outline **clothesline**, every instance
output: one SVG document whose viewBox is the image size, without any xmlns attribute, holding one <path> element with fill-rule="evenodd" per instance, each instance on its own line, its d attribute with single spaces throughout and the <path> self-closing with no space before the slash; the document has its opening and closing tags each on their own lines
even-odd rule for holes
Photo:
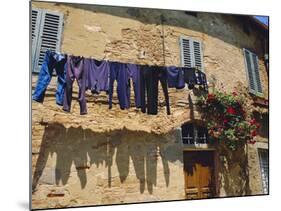
<svg viewBox="0 0 281 211">
<path fill-rule="evenodd" d="M 54 51 L 52 49 L 48 49 L 47 47 L 46 53 L 48 51 L 55 53 L 59 55 L 72 56 L 77 57 L 81 57 L 85 59 L 91 59 L 95 60 L 100 61 L 115 62 L 125 64 L 136 64 L 132 62 L 124 62 L 120 61 L 110 60 L 104 57 L 105 58 L 99 59 L 96 58 L 91 56 L 86 57 L 88 56 L 82 56 L 76 55 L 72 53 L 71 54 L 62 52 Z M 194 69 L 196 71 L 201 71 L 200 68 L 196 67 L 191 67 L 193 68 L 187 67 L 179 67 L 171 65 L 169 66 L 156 65 L 148 64 L 139 64 L 137 65 L 143 66 L 160 67 L 165 68 L 169 67 L 184 68 Z"/>
<path fill-rule="evenodd" d="M 158 111 L 158 83 L 160 82 L 164 93 L 167 111 L 168 116 L 170 111 L 168 88 L 172 88 L 183 89 L 186 83 L 191 90 L 196 85 L 202 85 L 207 92 L 208 90 L 206 77 L 204 73 L 193 68 L 169 66 L 144 65 L 104 60 L 99 60 L 92 58 L 86 58 L 82 56 L 76 56 L 64 54 L 47 50 L 39 74 L 36 86 L 32 97 L 35 101 L 43 103 L 46 89 L 51 80 L 54 68 L 58 76 L 57 80 L 56 103 L 62 106 L 64 111 L 70 112 L 72 99 L 73 82 L 76 80 L 79 88 L 78 99 L 80 107 L 80 114 L 87 114 L 87 103 L 85 95 L 86 90 L 91 90 L 91 92 L 99 94 L 101 91 L 105 91 L 109 97 L 109 109 L 112 109 L 112 99 L 115 80 L 117 83 L 117 93 L 120 109 L 128 109 L 130 106 L 131 80 L 133 83 L 135 101 L 136 108 L 141 108 L 142 112 L 156 115 Z"/>
<path fill-rule="evenodd" d="M 102 61 L 115 62 L 126 64 L 136 64 L 133 62 L 128 62 L 130 61 L 126 62 L 118 61 L 105 58 L 107 57 L 105 55 L 102 59 L 98 59 L 94 57 L 90 56 L 80 56 L 83 57 L 85 59 L 93 59 L 98 61 Z M 72 53 L 71 54 L 62 52 L 54 51 L 51 49 L 46 49 L 50 51 L 61 55 L 76 56 L 76 57 L 80 55 L 76 55 Z M 157 66 L 162 67 L 167 67 L 165 66 L 159 65 L 143 64 L 137 64 L 140 65 L 156 66 L 159 67 Z M 196 69 L 198 68 L 196 67 L 195 67 Z"/>
</svg>

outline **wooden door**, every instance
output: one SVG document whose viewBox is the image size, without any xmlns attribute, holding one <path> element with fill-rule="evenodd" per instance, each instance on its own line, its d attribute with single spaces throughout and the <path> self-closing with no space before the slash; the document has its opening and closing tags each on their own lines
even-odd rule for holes
<svg viewBox="0 0 281 211">
<path fill-rule="evenodd" d="M 185 184 L 185 191 L 187 199 L 196 199 L 209 198 L 214 196 L 215 185 L 214 180 L 214 155 L 213 151 L 188 151 L 184 153 L 184 162 Z"/>
</svg>

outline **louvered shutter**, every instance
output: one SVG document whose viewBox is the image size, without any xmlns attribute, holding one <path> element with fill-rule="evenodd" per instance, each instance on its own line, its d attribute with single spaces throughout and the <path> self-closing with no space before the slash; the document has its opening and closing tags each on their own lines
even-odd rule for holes
<svg viewBox="0 0 281 211">
<path fill-rule="evenodd" d="M 262 87 L 259 72 L 258 63 L 258 59 L 257 55 L 253 53 L 246 49 L 244 49 L 245 64 L 246 66 L 248 82 L 249 82 L 249 92 L 256 95 L 262 95 Z"/>
<path fill-rule="evenodd" d="M 32 60 L 32 70 L 33 68 L 35 59 L 35 55 L 37 47 L 38 38 L 40 26 L 41 16 L 42 15 L 41 10 L 37 9 L 32 9 L 31 14 L 31 37 L 32 47 L 31 51 L 32 55 L 31 54 Z"/>
<path fill-rule="evenodd" d="M 246 64 L 247 73 L 248 77 L 249 87 L 249 91 L 254 94 L 255 92 L 255 84 L 254 77 L 253 73 L 254 74 L 252 70 L 251 59 L 250 53 L 246 50 L 244 50 L 244 53 Z"/>
<path fill-rule="evenodd" d="M 181 51 L 181 60 L 182 66 L 187 67 L 192 67 L 193 63 L 192 62 L 191 45 L 191 43 L 189 39 L 180 38 L 182 39 L 180 39 Z"/>
<path fill-rule="evenodd" d="M 264 194 L 268 194 L 268 190 L 269 170 L 268 152 L 268 150 L 264 149 L 259 149 L 259 157 L 260 165 L 261 175 L 263 191 Z"/>
<path fill-rule="evenodd" d="M 35 72 L 39 72 L 42 64 L 44 60 L 45 53 L 48 49 L 52 51 L 60 51 L 61 39 L 62 30 L 63 22 L 63 16 L 62 14 L 48 11 L 42 11 L 42 15 L 38 41 L 37 49 L 35 54 L 34 71 Z"/>
<path fill-rule="evenodd" d="M 258 59 L 257 55 L 256 55 L 252 53 L 252 58 L 254 73 L 255 78 L 256 82 L 256 90 L 258 93 L 262 93 L 262 89 L 260 77 L 259 72 L 258 63 Z"/>
<path fill-rule="evenodd" d="M 190 38 L 185 38 L 181 37 L 180 39 L 181 57 L 181 65 L 185 67 L 198 67 L 202 72 L 203 70 L 203 59 L 202 46 L 200 41 L 197 41 Z"/>
<path fill-rule="evenodd" d="M 197 41 L 193 41 L 193 48 L 194 62 L 194 66 L 199 68 L 199 69 L 203 71 L 203 64 L 202 53 L 201 42 Z"/>
</svg>

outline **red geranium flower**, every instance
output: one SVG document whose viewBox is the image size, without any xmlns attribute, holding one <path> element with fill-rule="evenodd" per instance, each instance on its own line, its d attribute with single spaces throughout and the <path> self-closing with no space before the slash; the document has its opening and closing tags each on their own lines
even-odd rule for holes
<svg viewBox="0 0 281 211">
<path fill-rule="evenodd" d="M 207 102 L 208 100 L 209 102 L 215 99 L 215 95 L 213 94 L 208 94 L 207 98 Z"/>
<path fill-rule="evenodd" d="M 227 109 L 227 113 L 235 115 L 233 114 L 236 114 L 235 109 L 232 107 L 228 107 Z"/>
<path fill-rule="evenodd" d="M 258 123 L 255 124 L 257 128 L 260 128 L 260 124 Z"/>
<path fill-rule="evenodd" d="M 258 135 L 257 134 L 256 130 L 255 130 L 253 131 L 252 131 L 251 135 L 254 136 Z"/>
<path fill-rule="evenodd" d="M 214 94 L 210 93 L 208 94 L 208 98 L 214 97 Z"/>
<path fill-rule="evenodd" d="M 237 96 L 237 92 L 233 91 L 235 92 L 232 92 L 233 97 L 234 96 Z"/>
<path fill-rule="evenodd" d="M 251 126 L 252 125 L 256 124 L 256 120 L 255 119 L 251 119 L 250 122 Z"/>
</svg>

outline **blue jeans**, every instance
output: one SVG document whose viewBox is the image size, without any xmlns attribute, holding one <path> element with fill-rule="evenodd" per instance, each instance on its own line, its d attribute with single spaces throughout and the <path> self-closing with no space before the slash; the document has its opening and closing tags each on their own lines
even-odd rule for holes
<svg viewBox="0 0 281 211">
<path fill-rule="evenodd" d="M 56 98 L 56 102 L 58 105 L 62 105 L 63 101 L 65 85 L 66 60 L 67 62 L 66 56 L 47 50 L 45 56 L 44 61 L 41 67 L 39 74 L 37 83 L 34 91 L 32 97 L 32 99 L 38 102 L 39 102 L 43 103 L 46 90 L 51 80 L 53 71 L 55 69 L 57 76 L 57 85 Z"/>
</svg>

